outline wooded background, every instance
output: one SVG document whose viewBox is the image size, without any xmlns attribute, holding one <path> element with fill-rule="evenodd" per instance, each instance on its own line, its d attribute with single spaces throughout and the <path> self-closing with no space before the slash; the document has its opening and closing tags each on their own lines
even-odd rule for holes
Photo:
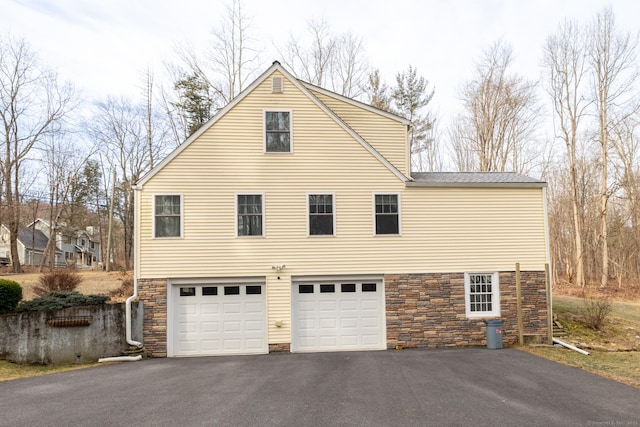
<svg viewBox="0 0 640 427">
<path fill-rule="evenodd" d="M 382 81 L 379 71 L 368 62 L 364 38 L 352 32 L 336 33 L 325 20 L 308 20 L 307 34 L 292 34 L 285 45 L 278 47 L 281 63 L 300 79 L 410 119 L 410 137 L 413 171 L 513 171 L 546 180 L 553 276 L 556 282 L 567 281 L 583 287 L 586 283 L 620 287 L 637 286 L 640 269 L 640 181 L 637 174 L 640 157 L 640 86 L 638 60 L 638 35 L 619 30 L 612 10 L 607 7 L 586 22 L 564 19 L 544 43 L 540 79 L 532 82 L 514 71 L 514 54 L 507 40 L 498 40 L 477 56 L 471 80 L 460 83 L 461 109 L 448 117 L 439 117 L 429 109 L 435 87 L 413 65 L 398 71 L 393 82 Z M 0 222 L 11 231 L 11 259 L 17 259 L 17 231 L 40 217 L 60 225 L 61 232 L 92 225 L 100 228 L 103 260 L 112 260 L 111 267 L 132 268 L 134 206 L 132 185 L 253 81 L 268 65 L 256 47 L 248 15 L 239 0 L 229 1 L 204 50 L 185 43 L 175 47 L 163 70 L 142 70 L 136 97 L 113 95 L 87 106 L 71 82 L 61 82 L 55 71 L 40 61 L 26 38 L 10 35 L 0 36 L 0 167 Z M 107 245 L 109 217 L 113 217 L 112 245 Z M 14 272 L 22 271 L 19 263 L 13 262 Z"/>
</svg>

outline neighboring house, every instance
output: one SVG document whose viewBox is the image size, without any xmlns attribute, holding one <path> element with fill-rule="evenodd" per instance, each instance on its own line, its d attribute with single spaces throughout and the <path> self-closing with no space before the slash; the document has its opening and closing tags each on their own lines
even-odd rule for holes
<svg viewBox="0 0 640 427">
<path fill-rule="evenodd" d="M 524 333 L 546 336 L 548 329 L 545 266 L 549 259 L 544 182 L 513 173 L 411 173 L 407 120 L 298 80 L 277 62 L 136 184 L 135 273 L 140 299 L 144 300 L 144 346 L 152 357 L 263 353 L 274 351 L 301 352 L 386 349 L 396 347 L 441 347 L 485 345 L 485 320 L 500 319 L 504 322 L 504 342 L 513 344 L 517 338 L 516 263 L 520 263 Z"/>
<path fill-rule="evenodd" d="M 83 230 L 81 229 L 68 227 L 63 224 L 59 224 L 56 228 L 56 244 L 64 253 L 64 260 L 63 264 L 73 265 L 79 268 L 96 268 L 102 264 L 99 231 L 94 227 L 90 226 Z M 39 218 L 34 221 L 35 227 L 43 232 L 48 238 L 51 233 L 50 221 Z"/>
<path fill-rule="evenodd" d="M 40 266 L 42 262 L 47 246 L 49 240 L 48 236 L 32 224 L 19 230 L 17 242 L 18 256 L 21 265 Z M 0 255 L 11 260 L 10 237 L 9 229 L 3 225 L 0 228 Z M 57 245 L 54 250 L 55 254 L 55 266 L 65 265 L 63 252 Z M 49 253 L 45 258 L 49 260 Z"/>
</svg>

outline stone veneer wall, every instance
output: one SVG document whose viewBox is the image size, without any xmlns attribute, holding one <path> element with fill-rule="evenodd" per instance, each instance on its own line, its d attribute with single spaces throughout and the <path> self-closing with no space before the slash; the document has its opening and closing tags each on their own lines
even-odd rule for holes
<svg viewBox="0 0 640 427">
<path fill-rule="evenodd" d="M 433 273 L 429 274 L 409 274 L 385 275 L 387 342 L 388 349 L 399 345 L 405 347 L 449 347 L 486 345 L 486 334 L 485 319 L 467 319 L 465 313 L 464 273 Z M 524 334 L 544 334 L 541 340 L 546 341 L 547 317 L 545 275 L 544 271 L 521 272 L 521 285 Z M 503 320 L 503 344 L 514 344 L 518 342 L 515 272 L 499 272 L 501 316 L 499 320 Z"/>
<path fill-rule="evenodd" d="M 144 304 L 143 343 L 147 356 L 152 357 L 167 357 L 167 284 L 166 280 L 158 279 L 138 279 L 138 290 L 139 298 Z"/>
</svg>

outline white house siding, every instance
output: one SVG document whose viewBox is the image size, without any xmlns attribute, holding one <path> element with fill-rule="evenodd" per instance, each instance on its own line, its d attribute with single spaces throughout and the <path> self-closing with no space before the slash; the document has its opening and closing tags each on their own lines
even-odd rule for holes
<svg viewBox="0 0 640 427">
<path fill-rule="evenodd" d="M 271 81 L 269 77 L 153 176 L 137 196 L 138 217 L 137 238 L 137 276 L 141 279 L 252 277 L 267 277 L 269 343 L 290 342 L 291 276 L 398 274 L 417 272 L 512 271 L 517 261 L 523 270 L 544 270 L 545 257 L 543 189 L 468 188 L 452 189 L 428 188 L 405 188 L 405 184 L 290 82 L 286 80 L 283 94 L 271 94 Z M 184 206 L 184 238 L 156 239 L 152 238 L 153 194 L 182 194 Z M 265 154 L 263 148 L 263 118 L 265 109 L 284 109 L 292 111 L 293 135 L 293 154 Z M 236 237 L 235 206 L 237 193 L 263 194 L 265 198 L 265 237 Z M 336 219 L 335 236 L 309 237 L 307 230 L 307 195 L 311 192 L 335 194 Z M 402 236 L 374 236 L 373 192 L 400 194 Z M 279 264 L 287 265 L 278 277 L 271 267 Z M 281 327 L 274 326 L 277 320 L 284 321 Z"/>
<path fill-rule="evenodd" d="M 408 151 L 407 126 L 396 120 L 384 116 L 353 105 L 336 98 L 325 95 L 316 90 L 311 92 L 347 123 L 356 132 L 375 148 L 383 156 L 408 177 L 410 173 Z"/>
</svg>

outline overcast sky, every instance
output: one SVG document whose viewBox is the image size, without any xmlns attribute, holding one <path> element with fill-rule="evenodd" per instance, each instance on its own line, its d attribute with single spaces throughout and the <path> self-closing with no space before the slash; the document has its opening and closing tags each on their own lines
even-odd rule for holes
<svg viewBox="0 0 640 427">
<path fill-rule="evenodd" d="M 620 28 L 632 32 L 640 30 L 640 0 L 456 0 L 385 0 L 328 0 L 306 1 L 280 0 L 242 0 L 245 14 L 252 18 L 253 32 L 263 51 L 261 71 L 269 67 L 272 61 L 279 58 L 273 46 L 284 46 L 290 34 L 304 34 L 307 20 L 324 17 L 335 33 L 350 31 L 364 39 L 370 65 L 379 68 L 384 79 L 391 84 L 396 73 L 412 65 L 435 87 L 436 94 L 431 106 L 445 117 L 455 109 L 460 87 L 473 73 L 473 63 L 484 50 L 499 38 L 513 46 L 518 71 L 530 79 L 539 79 L 542 47 L 547 36 L 555 30 L 561 19 L 567 17 L 586 22 L 607 5 L 612 7 Z M 0 0 L 0 31 L 25 37 L 46 65 L 57 70 L 63 79 L 72 81 L 87 100 L 104 98 L 108 95 L 131 95 L 137 93 L 141 72 L 149 66 L 160 75 L 163 61 L 173 60 L 175 44 L 189 41 L 197 44 L 206 41 L 212 30 L 220 21 L 225 2 L 221 0 Z"/>
</svg>

